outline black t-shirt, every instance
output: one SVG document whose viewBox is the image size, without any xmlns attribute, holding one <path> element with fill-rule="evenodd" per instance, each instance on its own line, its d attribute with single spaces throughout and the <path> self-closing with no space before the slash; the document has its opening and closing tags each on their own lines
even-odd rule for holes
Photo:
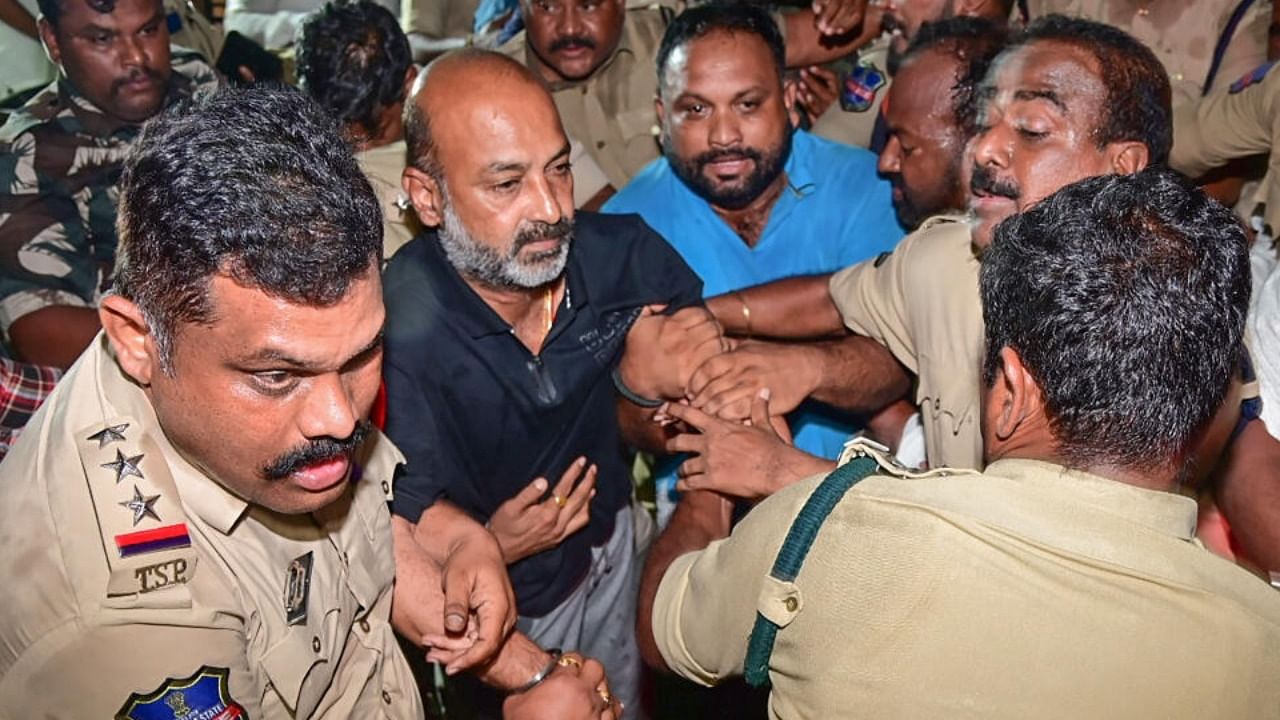
<svg viewBox="0 0 1280 720">
<path fill-rule="evenodd" d="M 617 512 L 629 502 L 632 478 L 617 420 L 614 389 L 609 375 L 622 356 L 627 332 L 644 305 L 666 303 L 670 310 L 701 303 L 702 283 L 674 250 L 636 215 L 601 215 L 579 211 L 566 268 L 567 289 L 544 347 L 536 357 L 515 336 L 511 327 L 470 288 L 449 263 L 433 231 L 426 232 L 398 251 L 383 275 L 387 320 L 384 365 L 388 412 L 386 432 L 408 458 L 395 483 L 392 511 L 414 522 L 437 499 L 444 496 L 482 521 L 540 475 L 553 485 L 573 460 L 582 455 L 599 468 L 589 525 L 557 546 L 519 561 L 509 568 L 521 615 L 543 616 L 563 601 L 588 572 L 591 547 L 601 545 L 610 537 Z"/>
</svg>

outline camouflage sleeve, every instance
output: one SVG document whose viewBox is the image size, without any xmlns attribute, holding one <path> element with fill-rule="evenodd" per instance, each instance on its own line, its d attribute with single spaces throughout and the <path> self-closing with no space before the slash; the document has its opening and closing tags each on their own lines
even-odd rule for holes
<svg viewBox="0 0 1280 720">
<path fill-rule="evenodd" d="M 19 318 L 48 306 L 63 305 L 90 307 L 94 305 L 101 281 L 102 263 L 93 257 L 86 218 L 65 184 L 50 178 L 43 165 L 62 161 L 58 152 L 43 153 L 38 131 L 21 134 L 11 141 L 0 145 L 0 329 L 7 335 L 9 327 Z M 92 205 L 108 202 L 107 198 L 88 199 L 90 213 L 94 212 Z M 98 211 L 114 214 L 114 208 L 101 207 Z M 114 254 L 114 234 L 109 249 Z"/>
</svg>

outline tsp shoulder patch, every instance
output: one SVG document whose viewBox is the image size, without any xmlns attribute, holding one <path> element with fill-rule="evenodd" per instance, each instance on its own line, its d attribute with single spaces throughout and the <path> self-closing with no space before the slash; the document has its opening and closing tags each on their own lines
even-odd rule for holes
<svg viewBox="0 0 1280 720">
<path fill-rule="evenodd" d="M 1229 94 L 1236 94 L 1253 85 L 1261 81 L 1276 63 L 1276 61 L 1270 61 L 1252 70 L 1230 85 L 1229 90 Z"/>
<path fill-rule="evenodd" d="M 156 689 L 146 694 L 133 693 L 115 715 L 115 720 L 249 720 L 248 712 L 230 697 L 228 683 L 229 669 L 205 665 L 192 675 L 182 678 L 169 678 Z"/>
<path fill-rule="evenodd" d="M 852 68 L 843 78 L 840 99 L 843 110 L 851 112 L 864 112 L 871 108 L 874 103 L 878 91 L 886 85 L 886 75 L 873 64 L 864 65 L 860 64 Z"/>
</svg>

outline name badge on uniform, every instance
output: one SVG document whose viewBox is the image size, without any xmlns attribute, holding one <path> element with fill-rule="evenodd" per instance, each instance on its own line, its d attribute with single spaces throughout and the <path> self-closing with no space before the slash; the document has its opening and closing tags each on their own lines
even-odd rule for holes
<svg viewBox="0 0 1280 720">
<path fill-rule="evenodd" d="M 284 600 L 287 624 L 294 625 L 305 623 L 307 615 L 309 592 L 313 561 L 313 552 L 308 552 L 292 561 L 289 566 L 286 579 Z"/>
</svg>

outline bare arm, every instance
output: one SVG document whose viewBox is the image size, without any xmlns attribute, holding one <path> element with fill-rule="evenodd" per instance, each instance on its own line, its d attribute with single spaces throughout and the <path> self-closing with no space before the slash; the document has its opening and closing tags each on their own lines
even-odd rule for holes
<svg viewBox="0 0 1280 720">
<path fill-rule="evenodd" d="M 638 599 L 636 624 L 637 638 L 642 657 L 653 668 L 665 670 L 666 664 L 654 639 L 652 620 L 654 601 L 663 577 L 672 563 L 681 555 L 704 548 L 712 542 L 729 536 L 732 505 L 724 496 L 709 491 L 694 491 L 684 495 L 677 506 L 669 524 L 652 546 L 643 571 Z"/>
<path fill-rule="evenodd" d="M 648 452 L 663 454 L 668 435 L 664 427 L 653 420 L 655 409 L 641 407 L 618 395 L 616 399 L 618 419 L 623 440 L 629 447 Z"/>
<path fill-rule="evenodd" d="M 66 369 L 73 363 L 91 342 L 101 328 L 97 309 L 64 305 L 51 305 L 22 316 L 11 325 L 9 331 L 12 346 L 19 359 L 32 363 Z"/>
<path fill-rule="evenodd" d="M 0 20 L 11 27 L 34 40 L 39 41 L 38 27 L 35 18 L 16 0 L 0 0 Z"/>
<path fill-rule="evenodd" d="M 866 7 L 866 0 L 830 0 L 814 3 L 816 9 L 807 9 L 785 13 L 786 65 L 791 68 L 826 63 L 848 55 L 872 41 L 880 32 L 880 10 L 878 6 Z"/>
<path fill-rule="evenodd" d="M 789 278 L 717 296 L 707 300 L 707 307 L 730 335 L 787 339 L 809 339 L 844 334 L 845 328 L 841 315 L 831 298 L 829 288 L 830 274 Z"/>
<path fill-rule="evenodd" d="M 1268 571 L 1280 572 L 1280 441 L 1270 435 L 1261 420 L 1252 420 L 1228 447 L 1215 491 L 1215 496 L 1221 511 L 1230 524 L 1233 536 L 1248 558 Z"/>
</svg>

